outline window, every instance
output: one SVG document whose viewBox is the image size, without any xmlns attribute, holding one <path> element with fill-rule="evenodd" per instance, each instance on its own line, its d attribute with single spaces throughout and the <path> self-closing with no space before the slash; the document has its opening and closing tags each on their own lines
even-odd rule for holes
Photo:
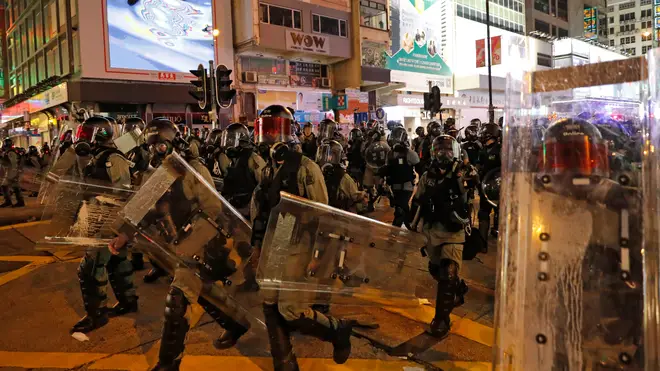
<svg viewBox="0 0 660 371">
<path fill-rule="evenodd" d="M 550 27 L 548 23 L 539 20 L 535 20 L 535 30 L 546 33 L 546 34 L 550 34 Z"/>
<path fill-rule="evenodd" d="M 262 3 L 260 6 L 260 22 L 297 29 L 302 29 L 301 22 L 301 11 Z"/>
<path fill-rule="evenodd" d="M 560 38 L 563 37 L 568 37 L 568 30 L 562 28 L 558 28 L 558 35 Z"/>
<path fill-rule="evenodd" d="M 615 41 L 612 39 L 613 40 L 609 40 L 609 44 L 610 46 L 614 46 L 615 45 Z"/>
<path fill-rule="evenodd" d="M 609 17 L 609 23 L 612 24 L 614 23 L 614 17 Z"/>
<path fill-rule="evenodd" d="M 648 32 L 641 35 L 641 40 L 644 41 L 652 41 L 652 36 L 653 36 L 651 32 Z"/>
<path fill-rule="evenodd" d="M 548 67 L 552 67 L 552 57 L 549 55 L 544 54 L 540 53 L 537 53 L 537 63 L 538 65 Z"/>
<path fill-rule="evenodd" d="M 625 43 L 625 38 L 620 38 L 620 45 L 626 44 Z"/>
<path fill-rule="evenodd" d="M 647 48 L 646 46 L 642 46 L 642 54 L 646 54 Z"/>
<path fill-rule="evenodd" d="M 630 37 L 626 37 L 625 42 L 627 44 L 631 43 L 630 42 Z"/>
<path fill-rule="evenodd" d="M 39 48 L 43 45 L 44 39 L 43 41 L 44 32 L 43 34 L 42 14 L 41 12 L 37 12 L 35 16 L 36 47 Z"/>
<path fill-rule="evenodd" d="M 378 3 L 372 1 L 364 0 L 360 0 L 360 24 L 367 27 L 375 28 L 383 30 L 388 30 L 388 20 L 386 7 L 384 4 Z"/>
<path fill-rule="evenodd" d="M 347 24 L 346 20 L 342 20 L 338 19 L 315 14 L 312 14 L 312 31 L 316 33 L 320 33 L 344 37 L 347 37 Z"/>
<path fill-rule="evenodd" d="M 620 32 L 624 32 L 625 28 L 624 26 L 620 26 Z"/>
<path fill-rule="evenodd" d="M 57 25 L 57 13 L 56 2 L 53 2 L 49 5 L 48 10 L 48 19 L 47 30 L 48 28 L 47 34 L 49 35 L 49 39 L 50 39 L 56 36 L 58 32 L 56 31 L 58 30 Z"/>
<path fill-rule="evenodd" d="M 67 17 L 66 16 L 66 9 L 65 0 L 58 0 L 59 23 L 59 27 L 64 27 L 66 24 Z"/>
<path fill-rule="evenodd" d="M 534 3 L 534 8 L 539 11 L 544 13 L 549 14 L 550 12 L 549 1 L 547 0 L 535 0 Z"/>
<path fill-rule="evenodd" d="M 620 14 L 619 18 L 619 22 L 623 22 L 624 20 L 624 15 L 622 14 Z"/>
<path fill-rule="evenodd" d="M 636 48 L 632 48 L 630 51 L 630 54 L 634 56 L 635 54 L 636 56 Z"/>
<path fill-rule="evenodd" d="M 568 21 L 568 15 L 567 0 L 558 0 L 557 3 L 557 17 L 563 20 Z"/>
<path fill-rule="evenodd" d="M 614 34 L 614 29 L 612 26 L 609 30 L 609 32 L 610 34 Z"/>
<path fill-rule="evenodd" d="M 635 43 L 636 41 L 635 42 L 636 37 L 635 36 L 631 36 L 630 39 L 631 39 L 631 43 Z"/>
</svg>

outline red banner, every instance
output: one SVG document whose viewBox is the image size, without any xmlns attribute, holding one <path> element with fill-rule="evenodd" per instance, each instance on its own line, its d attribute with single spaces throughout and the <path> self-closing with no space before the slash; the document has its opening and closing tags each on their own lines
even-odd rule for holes
<svg viewBox="0 0 660 371">
<path fill-rule="evenodd" d="M 491 46 L 492 56 L 491 54 L 492 65 L 496 65 L 501 64 L 501 57 L 502 53 L 501 49 L 502 47 L 501 36 L 494 36 L 496 37 L 491 37 Z"/>
<path fill-rule="evenodd" d="M 478 39 L 480 40 L 476 40 L 476 66 L 477 68 L 486 66 L 486 49 L 485 40 L 483 39 Z"/>
</svg>

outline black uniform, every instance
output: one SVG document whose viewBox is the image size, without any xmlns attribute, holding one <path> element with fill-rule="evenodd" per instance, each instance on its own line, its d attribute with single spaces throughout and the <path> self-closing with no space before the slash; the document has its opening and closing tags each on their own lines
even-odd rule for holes
<svg viewBox="0 0 660 371">
<path fill-rule="evenodd" d="M 496 142 L 486 146 L 482 149 L 479 158 L 480 169 L 479 174 L 481 179 L 484 179 L 485 175 L 494 170 L 501 167 L 501 144 Z M 487 241 L 488 233 L 490 226 L 490 215 L 491 211 L 495 211 L 494 226 L 494 233 L 497 233 L 498 220 L 499 220 L 497 209 L 487 201 L 481 190 L 480 191 L 480 208 L 478 213 L 479 225 L 479 230 L 483 238 Z"/>
<path fill-rule="evenodd" d="M 396 144 L 393 149 L 388 155 L 387 165 L 384 171 L 385 178 L 392 191 L 392 206 L 395 210 L 394 215 L 393 225 L 399 227 L 405 224 L 408 229 L 413 229 L 410 225 L 412 219 L 410 215 L 410 207 L 409 203 L 413 193 L 415 177 L 414 168 L 419 162 L 418 155 L 410 149 L 400 144 Z"/>
</svg>

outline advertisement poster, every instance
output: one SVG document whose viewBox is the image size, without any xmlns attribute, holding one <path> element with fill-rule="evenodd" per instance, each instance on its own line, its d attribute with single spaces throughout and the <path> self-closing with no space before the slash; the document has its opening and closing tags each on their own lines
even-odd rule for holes
<svg viewBox="0 0 660 371">
<path fill-rule="evenodd" d="M 130 69 L 171 72 L 187 72 L 201 63 L 206 65 L 209 60 L 214 60 L 214 47 L 212 6 L 209 0 L 142 0 L 137 2 L 122 0 L 104 0 L 106 4 L 107 13 L 109 56 L 110 67 L 116 69 Z"/>
<path fill-rule="evenodd" d="M 424 79 L 439 80 L 444 81 L 439 86 L 444 94 L 453 94 L 452 71 L 441 57 L 440 42 L 440 29 L 438 21 L 441 17 L 441 0 L 392 0 L 391 5 L 392 31 L 392 55 L 386 57 L 387 67 L 393 71 L 400 71 L 404 74 L 393 74 L 392 77 L 405 78 L 404 82 L 415 79 L 420 80 Z"/>
<path fill-rule="evenodd" d="M 501 36 L 494 36 L 496 37 L 491 37 L 492 65 L 498 65 L 502 63 L 502 40 Z"/>
<path fill-rule="evenodd" d="M 476 67 L 478 68 L 487 66 L 486 65 L 486 50 L 485 39 L 479 39 L 475 41 L 476 43 Z"/>
<path fill-rule="evenodd" d="M 290 61 L 289 64 L 289 71 L 290 83 L 292 86 L 311 87 L 318 87 L 321 74 L 321 64 Z"/>
</svg>

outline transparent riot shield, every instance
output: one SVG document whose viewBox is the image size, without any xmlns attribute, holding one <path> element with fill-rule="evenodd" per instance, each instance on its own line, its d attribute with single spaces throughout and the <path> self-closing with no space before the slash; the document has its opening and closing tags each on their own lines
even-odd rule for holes
<svg viewBox="0 0 660 371">
<path fill-rule="evenodd" d="M 167 157 L 122 209 L 119 214 L 120 220 L 115 226 L 123 233 L 130 231 L 131 237 L 137 237 L 136 247 L 160 263 L 173 275 L 175 267 L 187 267 L 195 272 L 203 289 L 201 294 L 233 318 L 242 323 L 246 321 L 263 324 L 259 318 L 261 303 L 257 293 L 243 292 L 239 289 L 244 280 L 244 270 L 251 256 L 251 227 L 238 211 L 217 192 L 205 167 L 198 163 L 195 168 L 176 153 Z"/>
<path fill-rule="evenodd" d="M 642 57 L 531 73 L 509 77 L 507 91 L 508 108 L 505 120 L 500 206 L 500 239 L 496 296 L 495 370 L 658 370 L 657 366 L 645 369 L 645 356 L 657 352 L 657 344 L 649 344 L 644 335 L 644 289 L 647 278 L 643 267 L 641 189 L 640 179 L 642 108 L 642 93 L 646 86 Z M 657 266 L 650 272 L 657 277 Z"/>
<path fill-rule="evenodd" d="M 285 193 L 281 193 L 281 201 L 271 212 L 260 258 L 257 279 L 262 290 L 276 291 L 279 301 L 306 303 L 338 303 L 356 305 L 419 306 L 419 301 L 415 294 L 417 284 L 423 280 L 417 278 L 425 272 L 428 263 L 419 250 L 426 245 L 426 236 L 351 213 Z"/>
<path fill-rule="evenodd" d="M 45 173 L 43 169 L 41 169 L 34 167 L 24 167 L 21 173 L 19 180 L 19 185 L 21 188 L 23 190 L 30 193 L 37 193 L 40 191 L 42 182 L 43 182 Z"/>
<path fill-rule="evenodd" d="M 115 235 L 112 229 L 112 224 L 117 218 L 118 213 L 132 194 L 134 190 L 114 187 L 108 183 L 87 181 L 83 182 L 76 179 L 66 178 L 60 178 L 48 193 L 42 219 L 51 221 L 44 225 L 45 230 L 44 238 L 37 242 L 37 249 L 47 249 L 53 245 L 61 245 L 87 247 L 92 246 L 106 246 Z"/>
</svg>

